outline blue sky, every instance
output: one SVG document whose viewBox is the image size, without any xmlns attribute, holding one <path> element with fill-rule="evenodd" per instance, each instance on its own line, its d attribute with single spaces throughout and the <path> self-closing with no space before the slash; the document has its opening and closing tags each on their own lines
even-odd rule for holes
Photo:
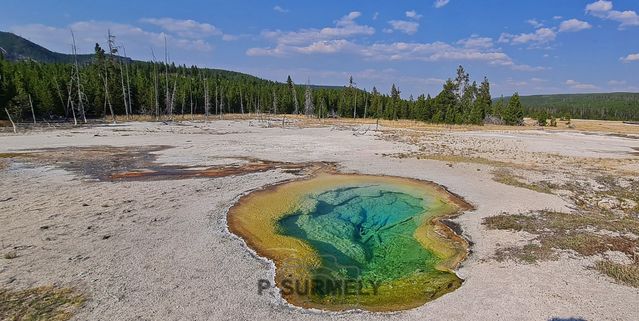
<svg viewBox="0 0 639 321">
<path fill-rule="evenodd" d="M 490 79 L 494 96 L 518 91 L 524 94 L 623 91 L 639 92 L 639 1 L 633 0 L 520 0 L 516 1 L 490 0 L 342 1 L 208 1 L 186 0 L 148 4 L 140 1 L 29 1 L 3 0 L 0 16 L 0 29 L 16 33 L 55 51 L 70 52 L 70 28 L 75 32 L 80 52 L 91 52 L 96 41 L 105 45 L 107 28 L 117 36 L 117 41 L 126 48 L 127 55 L 139 60 L 151 60 L 151 47 L 159 58 L 163 53 L 164 36 L 168 39 L 171 59 L 177 63 L 235 70 L 274 80 L 284 81 L 289 73 L 298 84 L 309 80 L 315 84 L 344 85 L 351 74 L 359 87 L 370 90 L 375 85 L 381 92 L 388 92 L 392 83 L 398 84 L 404 97 L 423 93 L 438 94 L 444 80 L 454 76 L 456 65 L 463 64 L 472 78 L 480 81 L 485 75 Z"/>
</svg>

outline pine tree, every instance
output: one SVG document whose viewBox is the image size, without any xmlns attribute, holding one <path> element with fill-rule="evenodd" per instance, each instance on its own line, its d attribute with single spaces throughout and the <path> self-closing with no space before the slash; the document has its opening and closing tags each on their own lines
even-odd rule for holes
<svg viewBox="0 0 639 321">
<path fill-rule="evenodd" d="M 505 111 L 503 117 L 504 122 L 508 125 L 523 125 L 523 118 L 524 112 L 521 103 L 519 95 L 516 91 L 509 101 Z"/>
</svg>

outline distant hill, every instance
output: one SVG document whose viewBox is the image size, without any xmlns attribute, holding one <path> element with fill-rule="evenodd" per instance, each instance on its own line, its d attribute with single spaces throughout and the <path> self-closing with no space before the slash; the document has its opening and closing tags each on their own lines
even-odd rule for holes
<svg viewBox="0 0 639 321">
<path fill-rule="evenodd" d="M 45 63 L 69 63 L 74 61 L 72 55 L 63 54 L 54 52 L 21 37 L 9 32 L 0 32 L 0 49 L 7 60 L 15 61 L 24 60 L 32 60 Z M 94 55 L 78 55 L 78 59 L 83 62 L 90 61 Z"/>
<path fill-rule="evenodd" d="M 31 60 L 43 63 L 74 63 L 74 55 L 54 52 L 47 49 L 26 39 L 12 33 L 0 31 L 0 50 L 6 59 L 12 61 Z M 78 61 L 83 64 L 89 62 L 94 58 L 94 54 L 79 54 L 77 57 Z"/>
<path fill-rule="evenodd" d="M 525 111 L 528 116 L 532 116 L 541 111 L 545 111 L 551 114 L 559 116 L 568 115 L 573 118 L 590 119 L 617 120 L 639 120 L 639 93 L 617 92 L 613 93 L 566 94 L 541 95 L 521 96 L 521 101 Z M 506 97 L 507 102 L 510 97 Z"/>
<path fill-rule="evenodd" d="M 15 61 L 31 60 L 43 63 L 73 63 L 74 59 L 73 55 L 54 52 L 13 33 L 0 31 L 0 51 L 6 60 Z M 238 72 L 219 69 L 205 68 L 201 68 L 208 71 L 213 75 L 219 75 L 234 79 L 243 78 L 249 81 L 263 81 L 263 79 L 250 75 Z M 79 63 L 84 64 L 92 61 L 96 57 L 92 54 L 79 54 L 77 56 Z M 344 86 L 310 85 L 315 89 L 340 89 Z M 147 63 L 140 61 L 135 61 L 129 58 L 122 58 L 132 62 Z"/>
</svg>

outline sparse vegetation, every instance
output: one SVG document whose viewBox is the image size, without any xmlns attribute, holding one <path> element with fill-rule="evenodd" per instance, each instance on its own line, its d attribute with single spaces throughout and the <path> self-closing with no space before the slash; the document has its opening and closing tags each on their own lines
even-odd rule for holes
<svg viewBox="0 0 639 321">
<path fill-rule="evenodd" d="M 551 249 L 564 250 L 572 250 L 583 256 L 590 256 L 603 253 L 607 251 L 619 251 L 629 256 L 633 256 L 639 244 L 637 240 L 626 235 L 626 233 L 639 234 L 639 221 L 632 218 L 618 218 L 613 215 L 604 215 L 592 213 L 566 213 L 547 211 L 537 213 L 512 215 L 504 214 L 485 218 L 483 224 L 491 229 L 521 231 L 537 235 L 536 239 L 542 249 L 524 251 L 529 257 L 538 254 L 544 254 L 532 261 L 541 260 Z M 514 257 L 519 257 L 521 253 L 511 249 L 508 253 L 514 253 Z M 504 257 L 504 252 L 497 256 Z"/>
<path fill-rule="evenodd" d="M 524 182 L 521 177 L 515 175 L 509 170 L 505 168 L 500 168 L 493 171 L 493 180 L 500 183 L 517 187 L 529 189 L 537 192 L 551 194 L 553 188 L 557 187 L 555 185 L 548 182 L 544 182 L 528 183 Z"/>
<path fill-rule="evenodd" d="M 639 261 L 632 264 L 622 264 L 610 261 L 598 261 L 595 266 L 595 269 L 608 276 L 614 279 L 618 282 L 627 285 L 639 288 Z"/>
<path fill-rule="evenodd" d="M 509 260 L 514 258 L 514 259 L 528 263 L 534 263 L 541 261 L 555 260 L 559 257 L 553 250 L 547 247 L 541 246 L 537 244 L 527 244 L 522 247 L 510 247 L 497 250 L 495 254 L 495 259 L 500 262 Z"/>
<path fill-rule="evenodd" d="M 23 290 L 18 290 L 0 289 L 0 319 L 8 321 L 46 320 L 55 321 L 65 321 L 70 319 L 75 311 L 84 304 L 86 299 L 83 295 L 70 288 L 60 288 L 52 286 L 43 286 L 35 288 Z"/>
<path fill-rule="evenodd" d="M 472 157 L 457 155 L 425 154 L 419 154 L 415 157 L 418 159 L 428 159 L 448 162 L 457 163 L 471 163 L 484 165 L 497 166 L 514 166 L 514 164 L 499 161 L 491 160 L 486 158 L 478 157 Z"/>
<path fill-rule="evenodd" d="M 18 256 L 17 252 L 15 251 L 10 251 L 6 253 L 5 253 L 3 257 L 8 260 L 17 258 Z"/>
<path fill-rule="evenodd" d="M 622 187 L 619 179 L 606 175 L 596 177 L 595 181 L 602 187 L 598 192 L 582 183 L 565 184 L 559 188 L 573 191 L 573 200 L 577 207 L 576 212 L 568 213 L 549 211 L 515 215 L 503 214 L 483 219 L 483 224 L 490 229 L 518 231 L 523 231 L 536 235 L 535 242 L 519 248 L 499 249 L 494 257 L 498 260 L 513 259 L 528 262 L 552 259 L 556 250 L 570 250 L 582 256 L 600 255 L 610 251 L 622 252 L 629 258 L 636 258 L 639 248 L 639 218 L 637 214 L 637 207 L 621 206 L 623 200 L 638 201 L 637 188 L 639 184 L 635 181 L 626 182 Z M 624 265 L 612 262 L 603 261 L 597 264 L 596 269 L 624 283 L 631 283 L 639 269 L 634 265 Z M 615 200 L 601 204 L 602 200 Z"/>
</svg>

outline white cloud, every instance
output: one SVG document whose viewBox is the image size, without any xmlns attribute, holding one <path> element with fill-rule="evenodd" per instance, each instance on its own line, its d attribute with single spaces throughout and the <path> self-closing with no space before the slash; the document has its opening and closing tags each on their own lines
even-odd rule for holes
<svg viewBox="0 0 639 321">
<path fill-rule="evenodd" d="M 372 20 L 377 20 L 379 16 L 379 12 L 375 12 L 373 15 Z"/>
<path fill-rule="evenodd" d="M 613 10 L 613 5 L 612 1 L 597 0 L 599 1 L 591 3 L 587 5 L 585 11 L 589 14 L 603 19 L 615 21 L 620 23 L 619 28 L 622 29 L 629 26 L 639 26 L 639 15 L 635 11 L 629 10 L 623 11 Z"/>
<path fill-rule="evenodd" d="M 609 1 L 599 0 L 595 2 L 587 5 L 585 11 L 591 13 L 594 15 L 602 14 L 612 10 L 613 6 L 612 1 Z"/>
<path fill-rule="evenodd" d="M 410 42 L 395 42 L 391 43 L 377 42 L 371 43 L 366 37 L 374 33 L 374 28 L 357 24 L 355 20 L 360 16 L 360 12 L 354 12 L 337 20 L 335 27 L 330 27 L 319 29 L 303 29 L 296 31 L 263 31 L 262 36 L 274 44 L 269 47 L 261 47 L 251 48 L 246 51 L 247 56 L 256 56 L 287 57 L 298 55 L 321 55 L 344 54 L 360 57 L 369 61 L 421 61 L 428 62 L 451 61 L 476 61 L 520 71 L 535 71 L 547 69 L 542 67 L 516 63 L 505 53 L 500 49 L 494 47 L 493 39 L 476 35 L 451 43 L 447 43 L 439 41 L 430 43 Z M 389 22 L 394 29 L 383 29 L 383 33 L 391 33 L 395 30 L 408 33 L 414 33 L 420 25 L 413 21 L 404 21 L 398 24 L 393 22 Z"/>
<path fill-rule="evenodd" d="M 633 53 L 635 54 L 630 54 L 624 57 L 622 57 L 619 59 L 623 62 L 627 63 L 632 62 L 639 61 L 639 53 Z"/>
<path fill-rule="evenodd" d="M 194 20 L 184 20 L 169 18 L 141 18 L 141 22 L 157 26 L 164 30 L 186 38 L 201 38 L 211 36 L 218 36 L 223 35 L 222 31 L 210 24 L 198 22 Z"/>
<path fill-rule="evenodd" d="M 225 34 L 222 36 L 222 40 L 227 41 L 234 41 L 239 39 L 239 36 L 227 34 Z"/>
<path fill-rule="evenodd" d="M 317 53 L 324 54 L 328 54 L 340 52 L 348 50 L 350 48 L 354 48 L 354 44 L 346 40 L 332 40 L 328 41 L 322 41 L 316 42 L 304 47 L 300 47 L 295 49 L 297 52 L 304 54 L 313 54 Z"/>
<path fill-rule="evenodd" d="M 503 43 L 521 44 L 532 43 L 537 45 L 544 44 L 554 41 L 556 38 L 556 32 L 549 28 L 539 28 L 533 33 L 523 33 L 516 35 L 511 34 L 507 33 L 502 33 L 499 38 L 498 42 Z"/>
<path fill-rule="evenodd" d="M 592 28 L 592 25 L 587 22 L 576 19 L 572 19 L 568 20 L 562 21 L 559 27 L 559 32 L 575 32 Z"/>
<path fill-rule="evenodd" d="M 563 19 L 563 17 L 558 15 L 554 16 L 553 17 L 554 20 L 559 20 Z"/>
<path fill-rule="evenodd" d="M 346 40 L 330 40 L 310 43 L 302 46 L 279 44 L 273 48 L 252 48 L 247 51 L 248 56 L 269 56 L 282 57 L 297 54 L 329 54 L 344 53 L 360 56 L 368 60 L 379 61 L 422 61 L 427 62 L 450 61 L 475 61 L 487 63 L 491 65 L 504 66 L 514 70 L 523 71 L 538 71 L 546 68 L 519 64 L 514 63 L 508 55 L 494 48 L 487 48 L 481 46 L 474 48 L 456 46 L 442 42 L 424 43 L 416 43 L 398 42 L 386 44 L 380 43 L 369 45 L 362 45 Z M 467 43 L 467 39 L 461 42 Z"/>
<path fill-rule="evenodd" d="M 608 84 L 612 86 L 623 86 L 627 84 L 627 81 L 623 80 L 612 80 L 608 81 Z"/>
<path fill-rule="evenodd" d="M 416 20 L 418 20 L 422 18 L 422 15 L 417 13 L 415 10 L 410 10 L 412 11 L 406 11 L 405 13 L 406 17 Z"/>
<path fill-rule="evenodd" d="M 343 39 L 358 36 L 368 36 L 375 33 L 375 29 L 366 25 L 359 25 L 354 20 L 361 16 L 361 12 L 352 12 L 341 18 L 335 22 L 335 27 L 327 27 L 320 29 L 315 28 L 305 29 L 301 29 L 297 31 L 285 32 L 278 30 L 274 31 L 266 30 L 262 31 L 262 35 L 266 38 L 274 41 L 279 45 L 298 45 L 309 44 L 315 42 L 328 40 Z"/>
<path fill-rule="evenodd" d="M 397 20 L 390 20 L 392 21 L 388 21 L 388 22 L 394 30 L 400 31 L 407 34 L 411 35 L 416 33 L 417 32 L 419 27 L 419 23 L 413 21 Z"/>
<path fill-rule="evenodd" d="M 573 89 L 586 90 L 594 90 L 598 89 L 598 87 L 592 84 L 584 83 L 579 82 L 574 80 L 567 80 L 564 84 Z"/>
<path fill-rule="evenodd" d="M 60 52 L 69 52 L 71 40 L 70 29 L 74 31 L 79 51 L 88 53 L 92 52 L 96 42 L 106 47 L 107 29 L 116 37 L 116 44 L 125 46 L 128 55 L 139 59 L 148 59 L 151 53 L 149 48 L 154 47 L 164 48 L 164 40 L 165 36 L 170 48 L 178 48 L 186 51 L 209 52 L 213 50 L 213 46 L 205 40 L 182 37 L 176 34 L 161 32 L 152 32 L 133 25 L 104 21 L 78 21 L 64 27 L 53 27 L 40 24 L 18 25 L 10 27 L 9 30 L 49 49 Z"/>
<path fill-rule="evenodd" d="M 434 3 L 434 7 L 437 8 L 441 8 L 447 5 L 450 1 L 451 0 L 436 0 Z"/>
<path fill-rule="evenodd" d="M 457 43 L 465 47 L 466 48 L 489 48 L 493 47 L 493 39 L 488 37 L 484 37 L 472 36 L 470 38 L 464 39 L 459 40 Z"/>
<path fill-rule="evenodd" d="M 278 5 L 277 5 L 273 7 L 273 10 L 280 13 L 288 13 L 289 11 L 289 10 L 282 7 Z"/>
<path fill-rule="evenodd" d="M 526 21 L 526 22 L 531 25 L 535 28 L 538 28 L 543 27 L 543 24 L 535 19 L 530 19 Z"/>
</svg>

